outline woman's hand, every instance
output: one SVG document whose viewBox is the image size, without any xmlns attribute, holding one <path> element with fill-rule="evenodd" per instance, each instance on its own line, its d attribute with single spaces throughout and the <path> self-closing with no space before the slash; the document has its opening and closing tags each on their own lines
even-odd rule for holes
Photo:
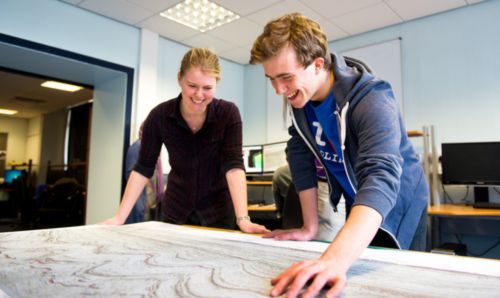
<svg viewBox="0 0 500 298">
<path fill-rule="evenodd" d="M 296 229 L 288 229 L 284 230 L 278 229 L 264 235 L 263 237 L 266 238 L 272 238 L 278 240 L 289 240 L 306 241 L 314 239 L 316 235 L 316 231 L 311 229 L 307 229 L 303 227 L 304 228 Z"/>
<path fill-rule="evenodd" d="M 317 260 L 304 261 L 294 264 L 279 275 L 271 280 L 271 284 L 274 286 L 270 294 L 272 298 L 286 293 L 287 298 L 295 297 L 299 296 L 305 298 L 314 297 L 326 286 L 332 287 L 325 292 L 325 297 L 335 297 L 339 296 L 346 283 L 346 276 L 347 268 L 342 268 L 342 266 L 335 266 L 334 261 L 321 259 Z"/>
<path fill-rule="evenodd" d="M 253 223 L 248 219 L 243 219 L 245 220 L 241 220 L 237 223 L 241 231 L 245 233 L 260 234 L 268 233 L 270 232 L 265 226 L 258 224 Z"/>
<path fill-rule="evenodd" d="M 122 225 L 124 224 L 124 220 L 123 220 L 117 215 L 115 215 L 115 216 L 104 221 L 99 223 L 99 224 L 104 225 Z"/>
</svg>

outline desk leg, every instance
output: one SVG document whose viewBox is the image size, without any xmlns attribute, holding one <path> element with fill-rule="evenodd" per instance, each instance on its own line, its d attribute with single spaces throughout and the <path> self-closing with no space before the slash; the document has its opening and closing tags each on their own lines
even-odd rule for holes
<svg viewBox="0 0 500 298">
<path fill-rule="evenodd" d="M 430 247 L 431 251 L 432 249 L 440 246 L 440 220 L 439 216 L 431 216 L 431 238 Z"/>
</svg>

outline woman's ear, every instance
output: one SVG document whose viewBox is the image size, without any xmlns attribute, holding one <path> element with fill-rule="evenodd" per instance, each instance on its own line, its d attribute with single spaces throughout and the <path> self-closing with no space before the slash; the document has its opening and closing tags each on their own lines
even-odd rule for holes
<svg viewBox="0 0 500 298">
<path fill-rule="evenodd" d="M 179 84 L 180 84 L 181 76 L 180 71 L 177 75 L 177 79 Z"/>
</svg>

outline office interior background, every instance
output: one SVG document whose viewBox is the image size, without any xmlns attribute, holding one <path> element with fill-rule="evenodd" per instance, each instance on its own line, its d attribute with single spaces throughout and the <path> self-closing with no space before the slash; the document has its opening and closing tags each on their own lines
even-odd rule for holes
<svg viewBox="0 0 500 298">
<path fill-rule="evenodd" d="M 0 5 L 0 67 L 61 78 L 93 87 L 93 106 L 88 166 L 87 197 L 85 223 L 92 224 L 112 216 L 118 207 L 122 188 L 122 168 L 125 149 L 136 139 L 138 127 L 151 108 L 162 101 L 177 96 L 179 92 L 176 76 L 181 58 L 190 46 L 162 36 L 148 29 L 144 29 L 83 9 L 86 1 L 26 0 L 1 0 Z M 399 39 L 400 49 L 401 91 L 403 114 L 407 130 L 420 130 L 424 126 L 434 125 L 436 144 L 450 142 L 480 142 L 499 141 L 500 119 L 497 114 L 500 109 L 499 58 L 500 1 L 450 1 L 463 3 L 453 9 L 399 23 L 389 23 L 383 27 L 363 33 L 346 34 L 331 41 L 330 49 L 337 52 L 346 52 Z M 265 78 L 262 66 L 245 64 L 245 55 L 236 51 L 221 56 L 222 78 L 218 86 L 216 96 L 234 102 L 240 110 L 244 126 L 244 144 L 260 144 L 286 140 L 286 130 L 282 123 L 281 101 Z M 36 165 L 44 158 L 40 140 L 54 132 L 47 129 L 40 116 L 27 119 L 0 116 L 0 132 L 8 132 L 7 162 L 33 160 Z M 463 235 L 463 240 L 472 251 L 482 252 L 498 241 L 498 237 Z M 466 191 L 466 186 L 446 187 L 450 200 L 461 201 Z M 500 248 L 496 247 L 484 256 L 500 258 Z M 490 193 L 491 200 L 500 202 L 500 196 L 493 189 Z M 415 147 L 421 152 L 422 144 L 420 139 L 414 138 Z M 365 1 L 374 6 L 391 1 Z M 243 33 L 258 35 L 262 27 L 257 30 Z M 284 6 L 295 1 L 281 1 Z"/>
</svg>

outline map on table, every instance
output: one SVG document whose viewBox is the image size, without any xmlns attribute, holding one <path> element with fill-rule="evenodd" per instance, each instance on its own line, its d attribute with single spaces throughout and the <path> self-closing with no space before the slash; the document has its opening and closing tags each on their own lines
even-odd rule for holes
<svg viewBox="0 0 500 298">
<path fill-rule="evenodd" d="M 208 231 L 156 222 L 147 222 L 138 224 L 119 226 L 89 226 L 16 232 L 0 233 L 0 298 L 4 294 L 12 297 L 141 296 L 166 297 L 268 297 L 271 289 L 270 280 L 293 263 L 320 257 L 320 252 L 293 248 L 270 246 L 243 240 L 255 236 L 244 235 L 240 238 L 231 238 L 232 233 L 221 232 L 218 237 L 211 237 Z M 500 297 L 500 277 L 440 270 L 378 261 L 360 259 L 349 269 L 347 285 L 342 293 L 343 297 Z"/>
</svg>

